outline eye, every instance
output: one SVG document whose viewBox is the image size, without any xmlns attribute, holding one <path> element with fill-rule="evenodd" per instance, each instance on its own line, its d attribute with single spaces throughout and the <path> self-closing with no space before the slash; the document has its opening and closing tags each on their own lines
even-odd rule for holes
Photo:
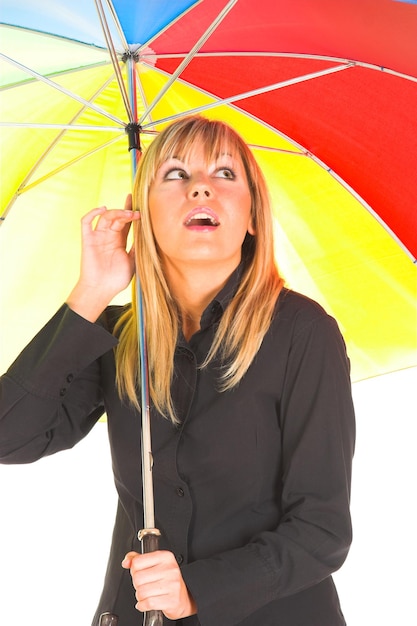
<svg viewBox="0 0 417 626">
<path fill-rule="evenodd" d="M 223 167 L 216 170 L 215 176 L 221 178 L 233 180 L 236 177 L 234 172 L 231 168 L 225 167 Z"/>
<path fill-rule="evenodd" d="M 165 173 L 164 178 L 167 180 L 182 180 L 188 178 L 188 175 L 184 169 L 178 168 L 171 168 Z"/>
</svg>

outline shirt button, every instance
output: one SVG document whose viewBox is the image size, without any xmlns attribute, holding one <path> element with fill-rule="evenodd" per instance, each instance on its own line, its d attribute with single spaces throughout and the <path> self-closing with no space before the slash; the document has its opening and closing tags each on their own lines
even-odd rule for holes
<svg viewBox="0 0 417 626">
<path fill-rule="evenodd" d="M 70 383 L 73 381 L 74 377 L 74 375 L 73 374 L 69 374 L 66 379 L 67 382 Z"/>
<path fill-rule="evenodd" d="M 183 564 L 184 558 L 182 554 L 178 554 L 177 556 L 176 554 L 176 560 L 179 565 Z"/>
<path fill-rule="evenodd" d="M 64 388 L 60 389 L 59 395 L 61 396 L 61 397 L 65 395 L 67 390 L 65 389 L 67 388 Z"/>
<path fill-rule="evenodd" d="M 179 486 L 176 490 L 176 492 L 179 497 L 183 497 L 184 495 L 184 490 L 180 487 Z"/>
</svg>

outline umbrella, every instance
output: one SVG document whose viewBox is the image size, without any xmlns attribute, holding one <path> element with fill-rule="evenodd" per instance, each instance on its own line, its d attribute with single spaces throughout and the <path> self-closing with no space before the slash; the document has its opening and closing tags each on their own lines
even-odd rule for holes
<svg viewBox="0 0 417 626">
<path fill-rule="evenodd" d="M 126 107 L 141 126 L 140 140 L 144 148 L 167 122 L 190 111 L 225 120 L 237 128 L 250 145 L 268 180 L 275 213 L 277 259 L 289 286 L 315 298 L 338 320 L 348 345 L 354 380 L 416 365 L 416 267 L 417 238 L 415 177 L 417 80 L 417 8 L 414 3 L 394 0 L 353 0 L 335 3 L 331 0 L 164 0 L 62 1 L 32 3 L 28 0 L 3 0 L 0 33 L 1 106 L 1 315 L 5 333 L 2 358 L 5 366 L 65 297 L 78 273 L 79 217 L 96 205 L 121 206 L 131 180 L 125 127 L 130 122 Z M 127 107 L 120 90 L 130 63 L 135 65 L 135 80 L 127 94 L 130 103 Z M 108 41 L 115 42 L 110 55 Z"/>
</svg>

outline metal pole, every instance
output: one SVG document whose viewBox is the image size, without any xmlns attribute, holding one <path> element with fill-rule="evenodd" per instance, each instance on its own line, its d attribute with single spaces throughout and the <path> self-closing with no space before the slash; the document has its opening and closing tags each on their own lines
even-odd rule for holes
<svg viewBox="0 0 417 626">
<path fill-rule="evenodd" d="M 160 531 L 154 528 L 154 512 L 152 462 L 150 420 L 149 418 L 150 410 L 145 322 L 143 313 L 142 294 L 138 272 L 136 271 L 138 324 L 138 355 L 140 368 L 142 428 L 141 434 L 143 492 L 144 522 L 144 529 L 139 531 L 138 537 L 141 542 L 142 552 L 146 553 L 158 550 Z M 127 92 L 124 84 L 117 54 L 113 44 L 104 9 L 101 0 L 95 0 L 100 21 L 109 51 L 129 121 L 125 128 L 129 141 L 129 150 L 131 158 L 132 181 L 134 180 L 141 151 L 140 144 L 140 125 L 138 124 L 136 86 L 135 52 L 123 37 L 125 48 L 123 59 L 125 63 L 127 75 Z M 161 611 L 149 611 L 144 614 L 143 626 L 163 626 L 163 615 Z M 118 626 L 118 616 L 107 612 L 100 615 L 99 626 Z M 110 1 L 106 0 L 112 16 L 119 30 L 121 29 L 115 12 Z"/>
<path fill-rule="evenodd" d="M 144 528 L 137 533 L 141 544 L 143 554 L 159 550 L 159 543 L 160 531 L 155 528 L 154 502 L 152 469 L 153 463 L 151 441 L 149 385 L 146 334 L 146 327 L 143 306 L 143 299 L 138 272 L 136 272 L 136 281 L 138 350 L 140 370 L 141 392 L 141 412 L 142 418 L 141 441 L 142 482 L 143 490 Z M 129 149 L 132 156 L 132 172 L 134 177 L 136 173 L 138 158 L 140 151 L 140 128 L 137 122 L 136 89 L 135 59 L 132 53 L 126 60 L 129 93 L 134 119 L 134 123 L 130 125 Z M 143 626 L 163 626 L 163 612 L 154 610 L 144 613 Z"/>
</svg>

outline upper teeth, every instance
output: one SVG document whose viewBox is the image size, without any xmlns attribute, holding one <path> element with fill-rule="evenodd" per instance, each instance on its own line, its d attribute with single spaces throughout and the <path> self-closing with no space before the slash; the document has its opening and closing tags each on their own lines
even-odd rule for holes
<svg viewBox="0 0 417 626">
<path fill-rule="evenodd" d="M 203 212 L 195 214 L 187 220 L 186 225 L 189 225 L 192 221 L 197 220 L 209 220 L 212 225 L 218 225 L 218 223 L 214 217 L 210 215 Z"/>
</svg>

